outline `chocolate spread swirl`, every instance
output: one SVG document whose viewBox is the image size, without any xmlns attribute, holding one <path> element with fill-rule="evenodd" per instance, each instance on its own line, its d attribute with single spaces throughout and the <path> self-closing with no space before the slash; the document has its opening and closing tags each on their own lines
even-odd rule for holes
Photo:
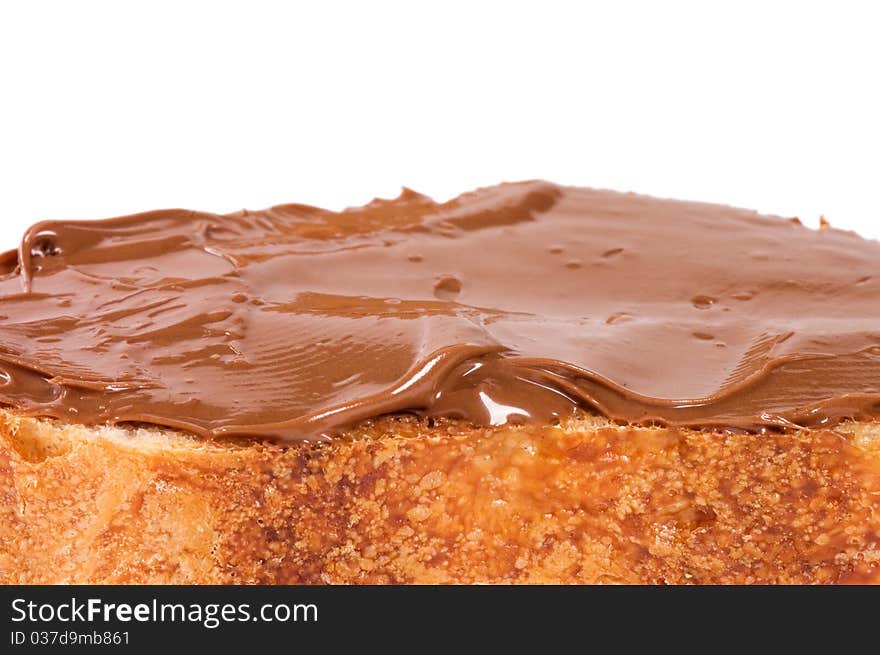
<svg viewBox="0 0 880 655">
<path fill-rule="evenodd" d="M 186 430 L 205 437 L 228 435 L 288 440 L 325 438 L 367 417 L 398 412 L 463 419 L 480 425 L 556 421 L 582 408 L 626 423 L 755 429 L 829 425 L 843 419 L 876 417 L 880 411 L 880 244 L 837 229 L 810 230 L 797 222 L 727 207 L 530 182 L 483 189 L 441 204 L 414 192 L 340 212 L 293 204 L 227 215 L 171 210 L 101 221 L 46 221 L 29 228 L 18 250 L 0 255 L 0 402 L 18 412 L 80 423 L 146 422 Z"/>
</svg>

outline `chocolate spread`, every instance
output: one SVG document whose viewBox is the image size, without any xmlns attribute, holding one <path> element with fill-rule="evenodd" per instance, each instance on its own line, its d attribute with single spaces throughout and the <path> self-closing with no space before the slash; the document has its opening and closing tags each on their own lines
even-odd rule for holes
<svg viewBox="0 0 880 655">
<path fill-rule="evenodd" d="M 441 204 L 413 191 L 341 212 L 294 204 L 224 215 L 172 209 L 101 221 L 45 221 L 28 229 L 18 250 L 0 255 L 0 402 L 22 414 L 53 417 L 76 423 L 150 422 L 206 436 L 249 436 L 282 440 L 326 438 L 363 419 L 397 411 L 462 419 L 479 425 L 557 421 L 582 408 L 627 423 L 747 429 L 811 427 L 880 414 L 880 243 L 834 229 L 811 230 L 798 222 L 727 207 L 530 182 L 483 189 Z"/>
</svg>

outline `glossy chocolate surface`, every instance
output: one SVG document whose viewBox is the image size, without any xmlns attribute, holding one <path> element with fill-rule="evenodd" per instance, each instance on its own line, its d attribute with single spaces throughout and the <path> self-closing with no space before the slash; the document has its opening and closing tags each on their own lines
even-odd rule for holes
<svg viewBox="0 0 880 655">
<path fill-rule="evenodd" d="M 833 229 L 811 230 L 793 221 L 733 208 L 529 182 L 483 189 L 442 204 L 408 190 L 399 197 L 340 212 L 293 204 L 226 216 L 173 209 L 102 221 L 48 221 L 35 225 L 24 236 L 20 249 L 0 255 L 0 402 L 20 412 L 80 423 L 142 421 L 187 430 L 206 437 L 224 435 L 278 439 L 325 438 L 362 419 L 395 412 L 454 417 L 484 425 L 519 421 L 552 422 L 581 408 L 634 424 L 742 428 L 817 426 L 880 414 L 880 243 Z"/>
</svg>

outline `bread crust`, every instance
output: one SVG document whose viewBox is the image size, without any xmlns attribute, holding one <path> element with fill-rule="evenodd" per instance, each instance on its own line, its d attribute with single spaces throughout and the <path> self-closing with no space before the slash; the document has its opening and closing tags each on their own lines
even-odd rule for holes
<svg viewBox="0 0 880 655">
<path fill-rule="evenodd" d="M 808 583 L 877 582 L 880 571 L 880 423 L 846 423 L 832 430 L 753 434 L 623 427 L 583 415 L 561 426 L 482 428 L 396 416 L 365 424 L 327 444 L 209 442 L 159 428 L 87 427 L 17 416 L 0 409 L 0 583 L 18 583 Z"/>
</svg>

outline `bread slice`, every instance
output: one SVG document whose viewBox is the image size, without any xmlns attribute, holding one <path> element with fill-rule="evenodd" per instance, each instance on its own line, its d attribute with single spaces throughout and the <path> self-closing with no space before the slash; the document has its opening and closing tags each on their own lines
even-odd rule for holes
<svg viewBox="0 0 880 655">
<path fill-rule="evenodd" d="M 845 423 L 831 430 L 755 434 L 625 427 L 586 414 L 559 426 L 486 428 L 392 416 L 364 424 L 331 443 L 216 442 L 154 427 L 86 427 L 0 412 L 0 583 L 829 583 L 878 581 L 880 571 L 880 423 Z"/>
</svg>

